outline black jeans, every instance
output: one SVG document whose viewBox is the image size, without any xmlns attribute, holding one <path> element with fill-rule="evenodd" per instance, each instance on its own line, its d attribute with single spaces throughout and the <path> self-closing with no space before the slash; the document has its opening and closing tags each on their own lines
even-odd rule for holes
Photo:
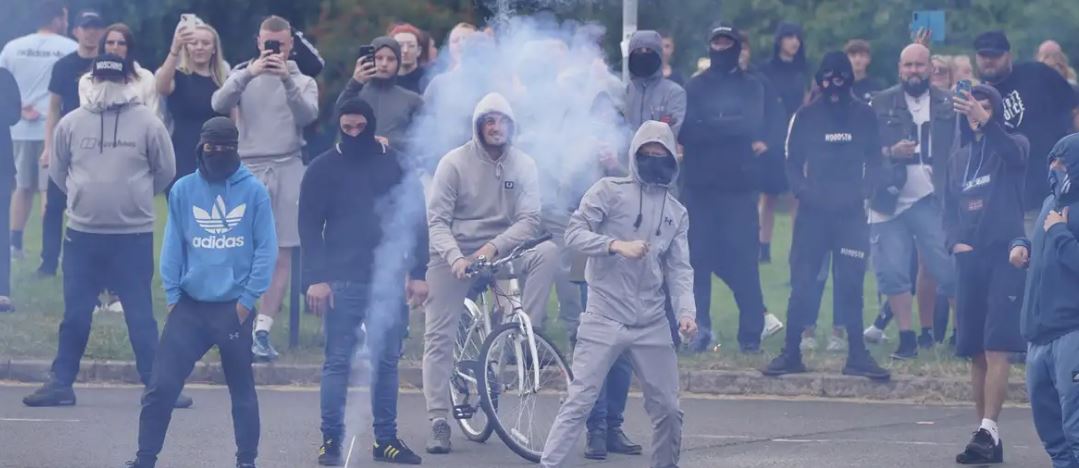
<svg viewBox="0 0 1079 468">
<path fill-rule="evenodd" d="M 738 343 L 743 346 L 759 346 L 764 323 L 765 308 L 760 281 L 758 251 L 759 222 L 757 208 L 758 195 L 754 193 L 719 193 L 690 189 L 685 196 L 691 221 L 688 236 L 691 263 L 694 270 L 694 294 L 697 313 L 697 323 L 702 331 L 711 331 L 711 320 L 710 313 L 713 273 L 720 277 L 732 291 L 739 310 Z"/>
<path fill-rule="evenodd" d="M 67 196 L 56 183 L 49 179 L 46 197 L 46 206 L 42 222 L 42 230 L 41 271 L 48 273 L 56 273 L 59 264 L 64 226 L 64 213 L 67 206 Z"/>
<path fill-rule="evenodd" d="M 824 212 L 802 206 L 795 221 L 790 258 L 791 284 L 785 345 L 788 352 L 799 353 L 802 334 L 805 328 L 811 325 L 816 317 L 814 297 L 817 293 L 822 262 L 827 254 L 831 253 L 833 261 L 833 297 L 840 316 L 834 319 L 847 330 L 849 352 L 851 356 L 866 352 L 862 334 L 863 286 L 869 247 L 869 229 L 865 215 L 861 210 L 842 213 Z"/>
<path fill-rule="evenodd" d="M 92 234 L 69 229 L 66 234 L 63 278 L 64 316 L 59 328 L 58 353 L 52 365 L 53 382 L 68 387 L 74 382 L 89 338 L 94 309 L 98 305 L 100 293 L 108 287 L 120 297 L 131 343 L 135 356 L 137 370 L 143 383 L 149 383 L 158 339 L 158 331 L 152 308 L 152 281 L 154 266 L 153 233 L 123 234 Z"/>
<path fill-rule="evenodd" d="M 222 368 L 231 398 L 233 423 L 237 449 L 237 462 L 253 463 L 256 457 L 260 434 L 260 419 L 252 365 L 252 326 L 256 311 L 251 311 L 242 324 L 239 320 L 235 301 L 219 303 L 198 302 L 185 296 L 169 313 L 154 366 L 154 371 L 143 397 L 139 429 L 137 458 L 144 463 L 154 463 L 162 448 L 175 402 L 194 366 L 210 348 L 216 345 L 219 349 Z"/>
</svg>

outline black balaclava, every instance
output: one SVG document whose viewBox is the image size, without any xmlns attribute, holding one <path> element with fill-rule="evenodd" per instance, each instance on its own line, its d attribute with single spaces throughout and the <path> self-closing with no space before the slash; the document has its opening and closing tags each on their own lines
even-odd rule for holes
<svg viewBox="0 0 1079 468">
<path fill-rule="evenodd" d="M 385 152 L 381 144 L 375 139 L 376 119 L 372 108 L 363 98 L 355 97 L 343 102 L 338 108 L 338 130 L 340 142 L 338 146 L 339 153 L 347 157 L 360 157 L 375 154 L 381 154 Z M 365 128 L 358 136 L 351 136 L 340 130 L 340 117 L 344 115 L 358 115 L 365 116 L 367 123 Z"/>
<path fill-rule="evenodd" d="M 1059 170 L 1050 169 L 1049 179 L 1051 188 L 1056 200 L 1056 206 L 1058 210 L 1071 205 L 1079 201 L 1079 187 L 1075 187 L 1075 181 L 1071 180 L 1070 174 L 1079 174 L 1079 134 L 1073 134 L 1064 137 L 1055 144 L 1049 155 L 1049 162 L 1060 159 L 1067 170 Z"/>
<path fill-rule="evenodd" d="M 673 155 L 668 155 L 664 157 L 658 157 L 646 155 L 638 153 L 636 156 L 638 174 L 643 182 L 647 184 L 668 185 L 672 182 L 673 178 L 677 171 L 677 162 Z"/>
<path fill-rule="evenodd" d="M 634 77 L 643 78 L 652 77 L 662 65 L 662 59 L 658 51 L 651 50 L 647 51 L 638 50 L 630 52 L 629 61 L 629 70 Z"/>
<path fill-rule="evenodd" d="M 730 73 L 739 68 L 739 60 L 742 46 L 739 34 L 733 26 L 722 24 L 714 28 L 710 36 L 710 40 L 720 36 L 729 38 L 735 42 L 731 47 L 721 51 L 717 51 L 712 48 L 710 42 L 708 49 L 711 62 L 710 69 L 723 73 Z"/>
<path fill-rule="evenodd" d="M 209 182 L 220 182 L 226 180 L 240 168 L 240 159 L 237 151 L 239 134 L 236 126 L 229 118 L 218 116 L 210 119 L 203 124 L 201 131 L 199 144 L 196 150 L 196 160 L 199 174 Z M 225 147 L 225 149 L 208 151 L 204 150 L 204 144 Z"/>
<path fill-rule="evenodd" d="M 823 95 L 827 103 L 832 104 L 833 102 L 831 98 L 836 95 L 840 98 L 836 104 L 844 104 L 848 102 L 853 98 L 851 93 L 854 77 L 853 68 L 848 57 L 845 53 L 838 51 L 833 51 L 826 54 L 823 58 L 819 69 L 815 76 L 815 80 Z M 828 88 L 822 85 L 825 77 L 830 71 L 833 76 L 837 75 L 843 78 L 844 84 L 840 86 L 836 86 L 830 82 Z"/>
</svg>

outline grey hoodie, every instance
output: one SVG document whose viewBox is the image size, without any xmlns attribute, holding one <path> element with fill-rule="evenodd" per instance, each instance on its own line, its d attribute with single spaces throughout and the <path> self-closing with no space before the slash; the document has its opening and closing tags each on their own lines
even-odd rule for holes
<svg viewBox="0 0 1079 468">
<path fill-rule="evenodd" d="M 450 264 L 474 252 L 490 241 L 500 254 L 506 254 L 518 245 L 537 236 L 540 224 L 540 202 L 536 164 L 530 156 L 510 146 L 498 161 L 493 161 L 482 146 L 478 128 L 480 117 L 495 111 L 514 119 L 509 103 L 501 94 L 491 93 L 482 99 L 475 108 L 473 119 L 473 137 L 471 141 L 445 155 L 439 162 L 430 186 L 427 207 L 432 264 L 437 261 L 444 261 Z"/>
<path fill-rule="evenodd" d="M 626 112 L 628 123 L 633 130 L 638 129 L 644 121 L 652 120 L 664 122 L 671 126 L 676 139 L 684 122 L 687 106 L 685 90 L 673 81 L 662 77 L 662 65 L 653 75 L 646 77 L 633 76 L 626 92 Z M 658 56 L 662 50 L 661 36 L 655 31 L 638 31 L 630 37 L 629 51 L 645 48 L 651 49 Z"/>
<path fill-rule="evenodd" d="M 300 157 L 303 143 L 303 128 L 316 120 L 318 116 L 318 87 L 313 79 L 301 74 L 295 62 L 288 61 L 288 78 L 282 79 L 271 74 L 253 75 L 248 68 L 249 63 L 241 64 L 234 69 L 222 87 L 212 95 L 212 106 L 215 111 L 228 116 L 234 107 L 239 106 L 239 116 L 237 124 L 240 134 L 238 149 L 240 157 L 246 159 Z"/>
<path fill-rule="evenodd" d="M 679 318 L 694 318 L 696 314 L 693 292 L 693 271 L 689 262 L 688 233 L 689 221 L 687 211 L 669 192 L 669 186 L 661 186 L 641 183 L 635 155 L 642 146 L 651 142 L 661 143 L 673 156 L 676 149 L 674 136 L 669 127 L 662 122 L 648 121 L 637 132 L 630 147 L 630 178 L 603 178 L 585 194 L 578 209 L 572 216 L 565 235 L 566 246 L 589 256 L 586 272 L 589 294 L 587 311 L 632 327 L 643 327 L 665 320 L 665 295 L 661 287 L 666 284 L 674 308 Z M 644 240 L 650 248 L 644 258 L 634 260 L 610 253 L 610 244 L 616 240 L 627 241 Z"/>
<path fill-rule="evenodd" d="M 95 83 L 90 89 L 82 106 L 63 117 L 55 129 L 52 161 L 49 168 L 50 177 L 68 196 L 68 226 L 78 231 L 96 234 L 126 234 L 154 232 L 154 195 L 164 191 L 175 175 L 175 158 L 170 136 L 165 126 L 147 106 L 141 105 L 133 87 L 115 83 Z"/>
<path fill-rule="evenodd" d="M 373 108 L 377 122 L 376 135 L 388 138 L 392 147 L 400 151 L 406 148 L 408 132 L 423 103 L 423 97 L 398 85 L 395 71 L 393 77 L 386 79 L 373 79 L 367 86 L 351 78 L 336 101 L 337 105 L 357 96 L 365 100 Z M 380 37 L 371 42 L 376 51 L 388 47 L 395 55 L 400 63 L 401 55 L 399 43 L 388 37 Z"/>
</svg>

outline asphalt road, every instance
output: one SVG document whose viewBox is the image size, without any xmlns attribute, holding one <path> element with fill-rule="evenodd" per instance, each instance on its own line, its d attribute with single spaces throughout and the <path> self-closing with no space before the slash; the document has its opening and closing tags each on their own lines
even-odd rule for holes
<svg viewBox="0 0 1079 468">
<path fill-rule="evenodd" d="M 976 424 L 971 407 L 812 400 L 686 398 L 682 399 L 685 421 L 681 467 L 802 467 L 806 468 L 885 467 L 954 467 L 954 454 L 964 446 Z M 0 467 L 35 468 L 119 468 L 136 450 L 139 387 L 77 387 L 78 407 L 29 409 L 19 401 L 32 387 L 12 384 L 0 386 Z M 259 468 L 314 468 L 320 438 L 317 388 L 262 388 L 259 393 L 262 422 Z M 176 411 L 159 467 L 232 467 L 234 450 L 227 390 L 214 387 L 196 387 L 187 389 L 196 402 L 193 409 Z M 1048 467 L 1050 463 L 1036 438 L 1028 408 L 1006 408 L 1001 419 L 1002 434 L 1006 442 L 1006 467 Z M 531 466 L 508 450 L 495 435 L 487 444 L 474 444 L 454 433 L 454 454 L 439 456 L 423 454 L 426 466 L 473 468 Z M 410 391 L 401 395 L 400 413 L 401 437 L 414 448 L 422 452 L 427 429 L 422 395 Z M 358 435 L 350 467 L 376 466 L 370 458 L 369 406 L 366 392 L 350 393 L 352 424 L 365 428 Z M 639 397 L 631 398 L 626 430 L 632 438 L 647 445 L 650 430 Z M 645 456 L 615 456 L 602 463 L 576 458 L 571 466 L 648 467 L 647 451 Z"/>
</svg>

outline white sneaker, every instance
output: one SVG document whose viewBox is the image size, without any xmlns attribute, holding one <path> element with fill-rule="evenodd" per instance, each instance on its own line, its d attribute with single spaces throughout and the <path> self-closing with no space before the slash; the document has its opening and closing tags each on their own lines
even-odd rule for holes
<svg viewBox="0 0 1079 468">
<path fill-rule="evenodd" d="M 123 314 L 124 310 L 122 305 L 120 301 L 114 301 L 103 308 L 106 310 L 114 313 Z"/>
<path fill-rule="evenodd" d="M 817 342 L 815 338 L 811 336 L 809 337 L 803 337 L 800 344 L 800 349 L 804 352 L 811 351 L 815 351 L 817 348 Z"/>
<path fill-rule="evenodd" d="M 846 350 L 846 341 L 842 338 L 835 335 L 830 335 L 826 349 L 829 352 L 842 352 Z"/>
<path fill-rule="evenodd" d="M 863 331 L 863 336 L 866 342 L 871 343 L 880 343 L 888 340 L 887 334 L 886 336 L 883 330 L 878 328 L 874 325 L 871 325 Z"/>
<path fill-rule="evenodd" d="M 777 333 L 784 328 L 784 324 L 772 313 L 767 313 L 764 318 L 764 327 L 762 333 L 762 340 L 776 334 Z"/>
</svg>

